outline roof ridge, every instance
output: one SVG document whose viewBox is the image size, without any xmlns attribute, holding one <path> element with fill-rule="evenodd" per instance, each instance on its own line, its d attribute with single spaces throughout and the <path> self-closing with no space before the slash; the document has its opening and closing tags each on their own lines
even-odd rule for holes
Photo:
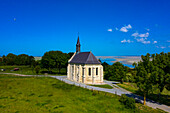
<svg viewBox="0 0 170 113">
<path fill-rule="evenodd" d="M 88 61 L 90 54 L 89 54 L 87 59 L 86 62 Z M 90 53 L 92 52 L 88 52 L 86 53 Z"/>
</svg>

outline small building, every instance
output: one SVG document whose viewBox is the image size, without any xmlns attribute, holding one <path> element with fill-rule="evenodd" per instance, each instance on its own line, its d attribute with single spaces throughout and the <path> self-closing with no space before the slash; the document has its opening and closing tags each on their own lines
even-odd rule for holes
<svg viewBox="0 0 170 113">
<path fill-rule="evenodd" d="M 80 44 L 79 35 L 78 38 L 76 46 L 76 51 L 73 55 L 69 60 L 68 62 L 67 73 L 67 78 L 70 80 L 81 83 L 90 84 L 98 84 L 103 83 L 103 67 L 96 57 L 95 57 L 91 51 L 89 52 L 80 52 Z"/>
</svg>

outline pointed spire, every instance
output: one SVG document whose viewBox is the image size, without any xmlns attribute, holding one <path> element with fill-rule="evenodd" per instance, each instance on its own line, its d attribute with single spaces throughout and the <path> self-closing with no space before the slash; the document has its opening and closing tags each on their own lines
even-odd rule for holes
<svg viewBox="0 0 170 113">
<path fill-rule="evenodd" d="M 76 53 L 79 53 L 80 51 L 80 42 L 79 38 L 79 34 L 78 32 L 78 37 L 76 47 Z"/>
<path fill-rule="evenodd" d="M 78 46 L 80 44 L 79 37 L 78 35 L 77 44 Z"/>
</svg>

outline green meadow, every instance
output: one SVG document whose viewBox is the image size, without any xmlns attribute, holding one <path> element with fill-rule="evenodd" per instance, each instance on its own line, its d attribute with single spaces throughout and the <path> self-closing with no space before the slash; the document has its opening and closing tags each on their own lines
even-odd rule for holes
<svg viewBox="0 0 170 113">
<path fill-rule="evenodd" d="M 3 72 L 6 73 L 14 73 L 28 75 L 36 75 L 35 70 L 33 69 L 29 66 L 17 66 L 13 65 L 15 66 L 0 66 L 0 69 L 7 69 Z M 50 71 L 52 72 L 48 74 L 51 75 L 66 75 L 66 68 L 62 68 L 60 74 L 59 71 L 57 68 L 55 68 Z M 41 69 L 39 74 L 45 75 L 43 74 L 48 73 L 48 70 L 46 69 Z M 19 68 L 19 70 L 17 71 L 11 71 L 15 68 Z"/>
<path fill-rule="evenodd" d="M 151 108 L 138 103 L 136 103 L 136 109 L 128 109 L 118 101 L 120 97 L 113 94 L 88 90 L 83 88 L 67 84 L 63 82 L 53 78 L 47 77 L 22 77 L 10 75 L 0 75 L 0 112 L 3 113 L 49 113 L 79 113 L 83 112 L 88 113 L 130 113 L 134 112 L 141 113 L 155 113 L 164 112 L 162 111 L 157 109 L 153 109 Z"/>
</svg>

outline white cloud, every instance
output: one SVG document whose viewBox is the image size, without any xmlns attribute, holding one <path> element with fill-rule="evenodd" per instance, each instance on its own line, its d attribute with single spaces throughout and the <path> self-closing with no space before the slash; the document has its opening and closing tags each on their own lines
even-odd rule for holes
<svg viewBox="0 0 170 113">
<path fill-rule="evenodd" d="M 136 42 L 140 42 L 144 44 L 150 44 L 150 41 L 147 41 L 147 38 L 134 38 L 138 41 Z"/>
<path fill-rule="evenodd" d="M 128 32 L 128 30 L 124 27 L 123 27 L 119 30 L 123 32 Z"/>
<path fill-rule="evenodd" d="M 120 31 L 124 32 L 128 32 L 129 29 L 132 29 L 132 27 L 129 23 L 129 25 L 125 26 L 120 29 Z"/>
<path fill-rule="evenodd" d="M 144 41 L 141 43 L 146 44 L 150 44 L 150 41 Z"/>
<path fill-rule="evenodd" d="M 135 32 L 137 33 L 134 33 L 130 36 L 138 37 L 139 33 Z"/>
<path fill-rule="evenodd" d="M 167 47 L 163 46 L 154 46 L 157 48 L 160 48 L 163 49 Z M 168 47 L 170 47 L 169 45 Z"/>
<path fill-rule="evenodd" d="M 131 36 L 137 37 L 141 37 L 142 38 L 143 37 L 147 38 L 149 35 L 149 33 L 147 32 L 143 34 L 139 34 L 137 31 L 135 34 L 134 32 Z"/>
<path fill-rule="evenodd" d="M 147 33 L 137 35 L 140 37 L 148 37 L 149 35 L 148 31 Z"/>
<path fill-rule="evenodd" d="M 129 43 L 133 43 L 133 41 L 132 41 L 128 39 L 128 40 L 125 39 L 120 42 L 122 43 L 127 43 L 125 42 Z"/>
<path fill-rule="evenodd" d="M 148 32 L 141 34 L 140 35 L 137 31 L 136 33 L 132 33 L 134 34 L 130 35 L 136 38 L 133 38 L 137 40 L 137 42 L 140 42 L 144 44 L 150 44 L 151 42 L 147 40 L 147 38 L 149 35 L 149 33 Z M 157 43 L 157 41 L 154 41 L 154 43 Z"/>
<path fill-rule="evenodd" d="M 115 30 L 119 30 L 116 26 Z"/>
<path fill-rule="evenodd" d="M 158 41 L 154 41 L 153 44 L 156 44 L 157 42 Z"/>
<path fill-rule="evenodd" d="M 170 46 L 168 46 L 169 47 L 170 49 Z"/>
<path fill-rule="evenodd" d="M 108 29 L 107 31 L 112 32 L 112 29 Z"/>
<path fill-rule="evenodd" d="M 131 29 L 133 27 L 129 24 L 128 26 L 124 26 L 128 29 Z"/>
<path fill-rule="evenodd" d="M 141 39 L 137 39 L 136 38 L 137 42 L 142 42 L 146 40 L 143 38 L 139 38 Z"/>
</svg>

